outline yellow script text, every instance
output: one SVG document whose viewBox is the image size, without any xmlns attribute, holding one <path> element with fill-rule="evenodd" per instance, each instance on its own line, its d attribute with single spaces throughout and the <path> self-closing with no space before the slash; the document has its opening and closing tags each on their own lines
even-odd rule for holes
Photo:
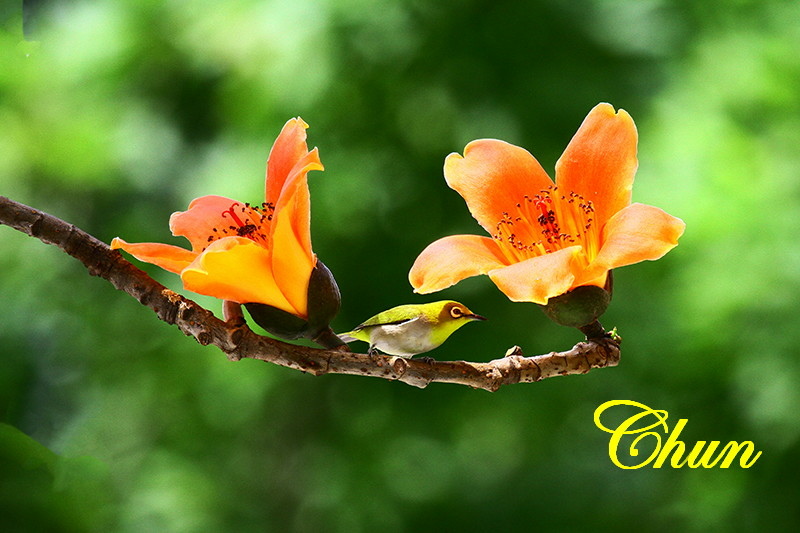
<svg viewBox="0 0 800 533">
<path fill-rule="evenodd" d="M 753 455 L 755 448 L 753 441 L 745 441 L 741 443 L 730 441 L 717 452 L 721 441 L 697 441 L 687 455 L 687 445 L 678 438 L 689 420 L 680 418 L 671 431 L 667 423 L 668 413 L 664 410 L 656 410 L 638 402 L 626 400 L 611 400 L 600 405 L 594 412 L 594 422 L 598 428 L 611 434 L 608 450 L 611 461 L 621 469 L 636 469 L 650 465 L 654 468 L 661 468 L 669 459 L 669 465 L 674 468 L 697 468 L 730 467 L 738 455 L 741 468 L 749 468 L 758 460 L 763 452 L 759 451 Z M 601 417 L 608 409 L 622 406 L 633 407 L 637 411 L 614 428 L 610 428 L 603 424 Z M 639 460 L 637 464 L 624 464 L 620 459 L 620 442 L 627 436 L 633 440 L 628 447 L 622 445 L 623 453 L 627 450 L 627 456 Z M 640 458 L 640 449 L 652 451 L 642 460 Z M 666 436 L 666 440 L 662 440 L 662 432 Z"/>
</svg>

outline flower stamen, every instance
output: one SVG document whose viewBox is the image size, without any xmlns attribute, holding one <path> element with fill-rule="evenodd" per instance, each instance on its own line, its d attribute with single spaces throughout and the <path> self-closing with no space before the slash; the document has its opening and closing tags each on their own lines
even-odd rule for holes
<svg viewBox="0 0 800 533">
<path fill-rule="evenodd" d="M 503 218 L 497 223 L 493 238 L 500 243 L 500 247 L 507 259 L 516 262 L 553 252 L 575 245 L 582 245 L 584 262 L 588 265 L 595 256 L 599 247 L 598 237 L 592 217 L 594 209 L 591 201 L 587 201 L 579 194 L 572 192 L 567 195 L 558 195 L 558 187 L 552 186 L 531 197 L 526 194 L 520 203 L 516 204 L 517 211 L 513 216 L 507 212 L 502 213 Z"/>
<path fill-rule="evenodd" d="M 222 218 L 231 218 L 234 223 L 226 227 L 212 228 L 213 233 L 208 236 L 207 242 L 210 243 L 221 238 L 234 235 L 247 238 L 263 246 L 268 247 L 268 226 L 273 219 L 274 205 L 270 203 L 263 203 L 259 206 L 254 206 L 249 203 L 242 204 L 238 202 L 234 202 L 231 207 L 221 213 Z"/>
<path fill-rule="evenodd" d="M 222 217 L 225 218 L 227 214 L 231 216 L 231 217 L 240 228 L 245 225 L 235 212 L 235 207 L 240 204 L 236 202 L 227 210 L 222 212 Z"/>
</svg>

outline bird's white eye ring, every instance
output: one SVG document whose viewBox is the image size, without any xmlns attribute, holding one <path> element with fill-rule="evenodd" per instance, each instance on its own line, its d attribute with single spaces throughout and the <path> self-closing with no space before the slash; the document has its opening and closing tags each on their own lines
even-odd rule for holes
<svg viewBox="0 0 800 533">
<path fill-rule="evenodd" d="M 459 318 L 463 316 L 463 312 L 461 308 L 457 307 L 453 307 L 450 311 L 451 316 L 454 318 Z"/>
</svg>

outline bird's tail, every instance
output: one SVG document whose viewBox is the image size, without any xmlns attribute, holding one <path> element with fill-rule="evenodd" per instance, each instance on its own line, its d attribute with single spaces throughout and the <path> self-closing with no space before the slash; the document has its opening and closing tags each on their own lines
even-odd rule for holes
<svg viewBox="0 0 800 533">
<path fill-rule="evenodd" d="M 356 341 L 360 341 L 369 342 L 369 338 L 363 332 L 359 330 L 355 330 L 347 332 L 338 334 L 337 335 L 342 341 L 346 343 L 350 343 Z"/>
<path fill-rule="evenodd" d="M 357 340 L 358 340 L 350 334 L 353 332 L 348 332 L 346 333 L 337 334 L 337 336 L 345 343 L 350 343 Z"/>
</svg>

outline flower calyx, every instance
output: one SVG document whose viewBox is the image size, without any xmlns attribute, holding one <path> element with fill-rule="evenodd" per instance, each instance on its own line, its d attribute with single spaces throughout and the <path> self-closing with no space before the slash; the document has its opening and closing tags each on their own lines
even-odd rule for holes
<svg viewBox="0 0 800 533">
<path fill-rule="evenodd" d="M 307 295 L 308 317 L 305 319 L 272 306 L 260 303 L 244 303 L 245 307 L 254 321 L 266 331 L 278 337 L 288 340 L 307 338 L 326 348 L 339 348 L 347 345 L 333 333 L 330 327 L 330 323 L 339 311 L 341 304 L 341 295 L 333 275 L 324 263 L 317 259 L 316 264 L 311 273 L 309 280 Z"/>
<path fill-rule="evenodd" d="M 594 334 L 594 328 L 586 328 L 594 323 L 606 310 L 611 301 L 613 285 L 613 276 L 610 270 L 604 287 L 589 285 L 578 287 L 558 296 L 550 298 L 545 305 L 540 305 L 546 316 L 558 324 L 565 326 L 579 328 L 591 338 Z"/>
</svg>

